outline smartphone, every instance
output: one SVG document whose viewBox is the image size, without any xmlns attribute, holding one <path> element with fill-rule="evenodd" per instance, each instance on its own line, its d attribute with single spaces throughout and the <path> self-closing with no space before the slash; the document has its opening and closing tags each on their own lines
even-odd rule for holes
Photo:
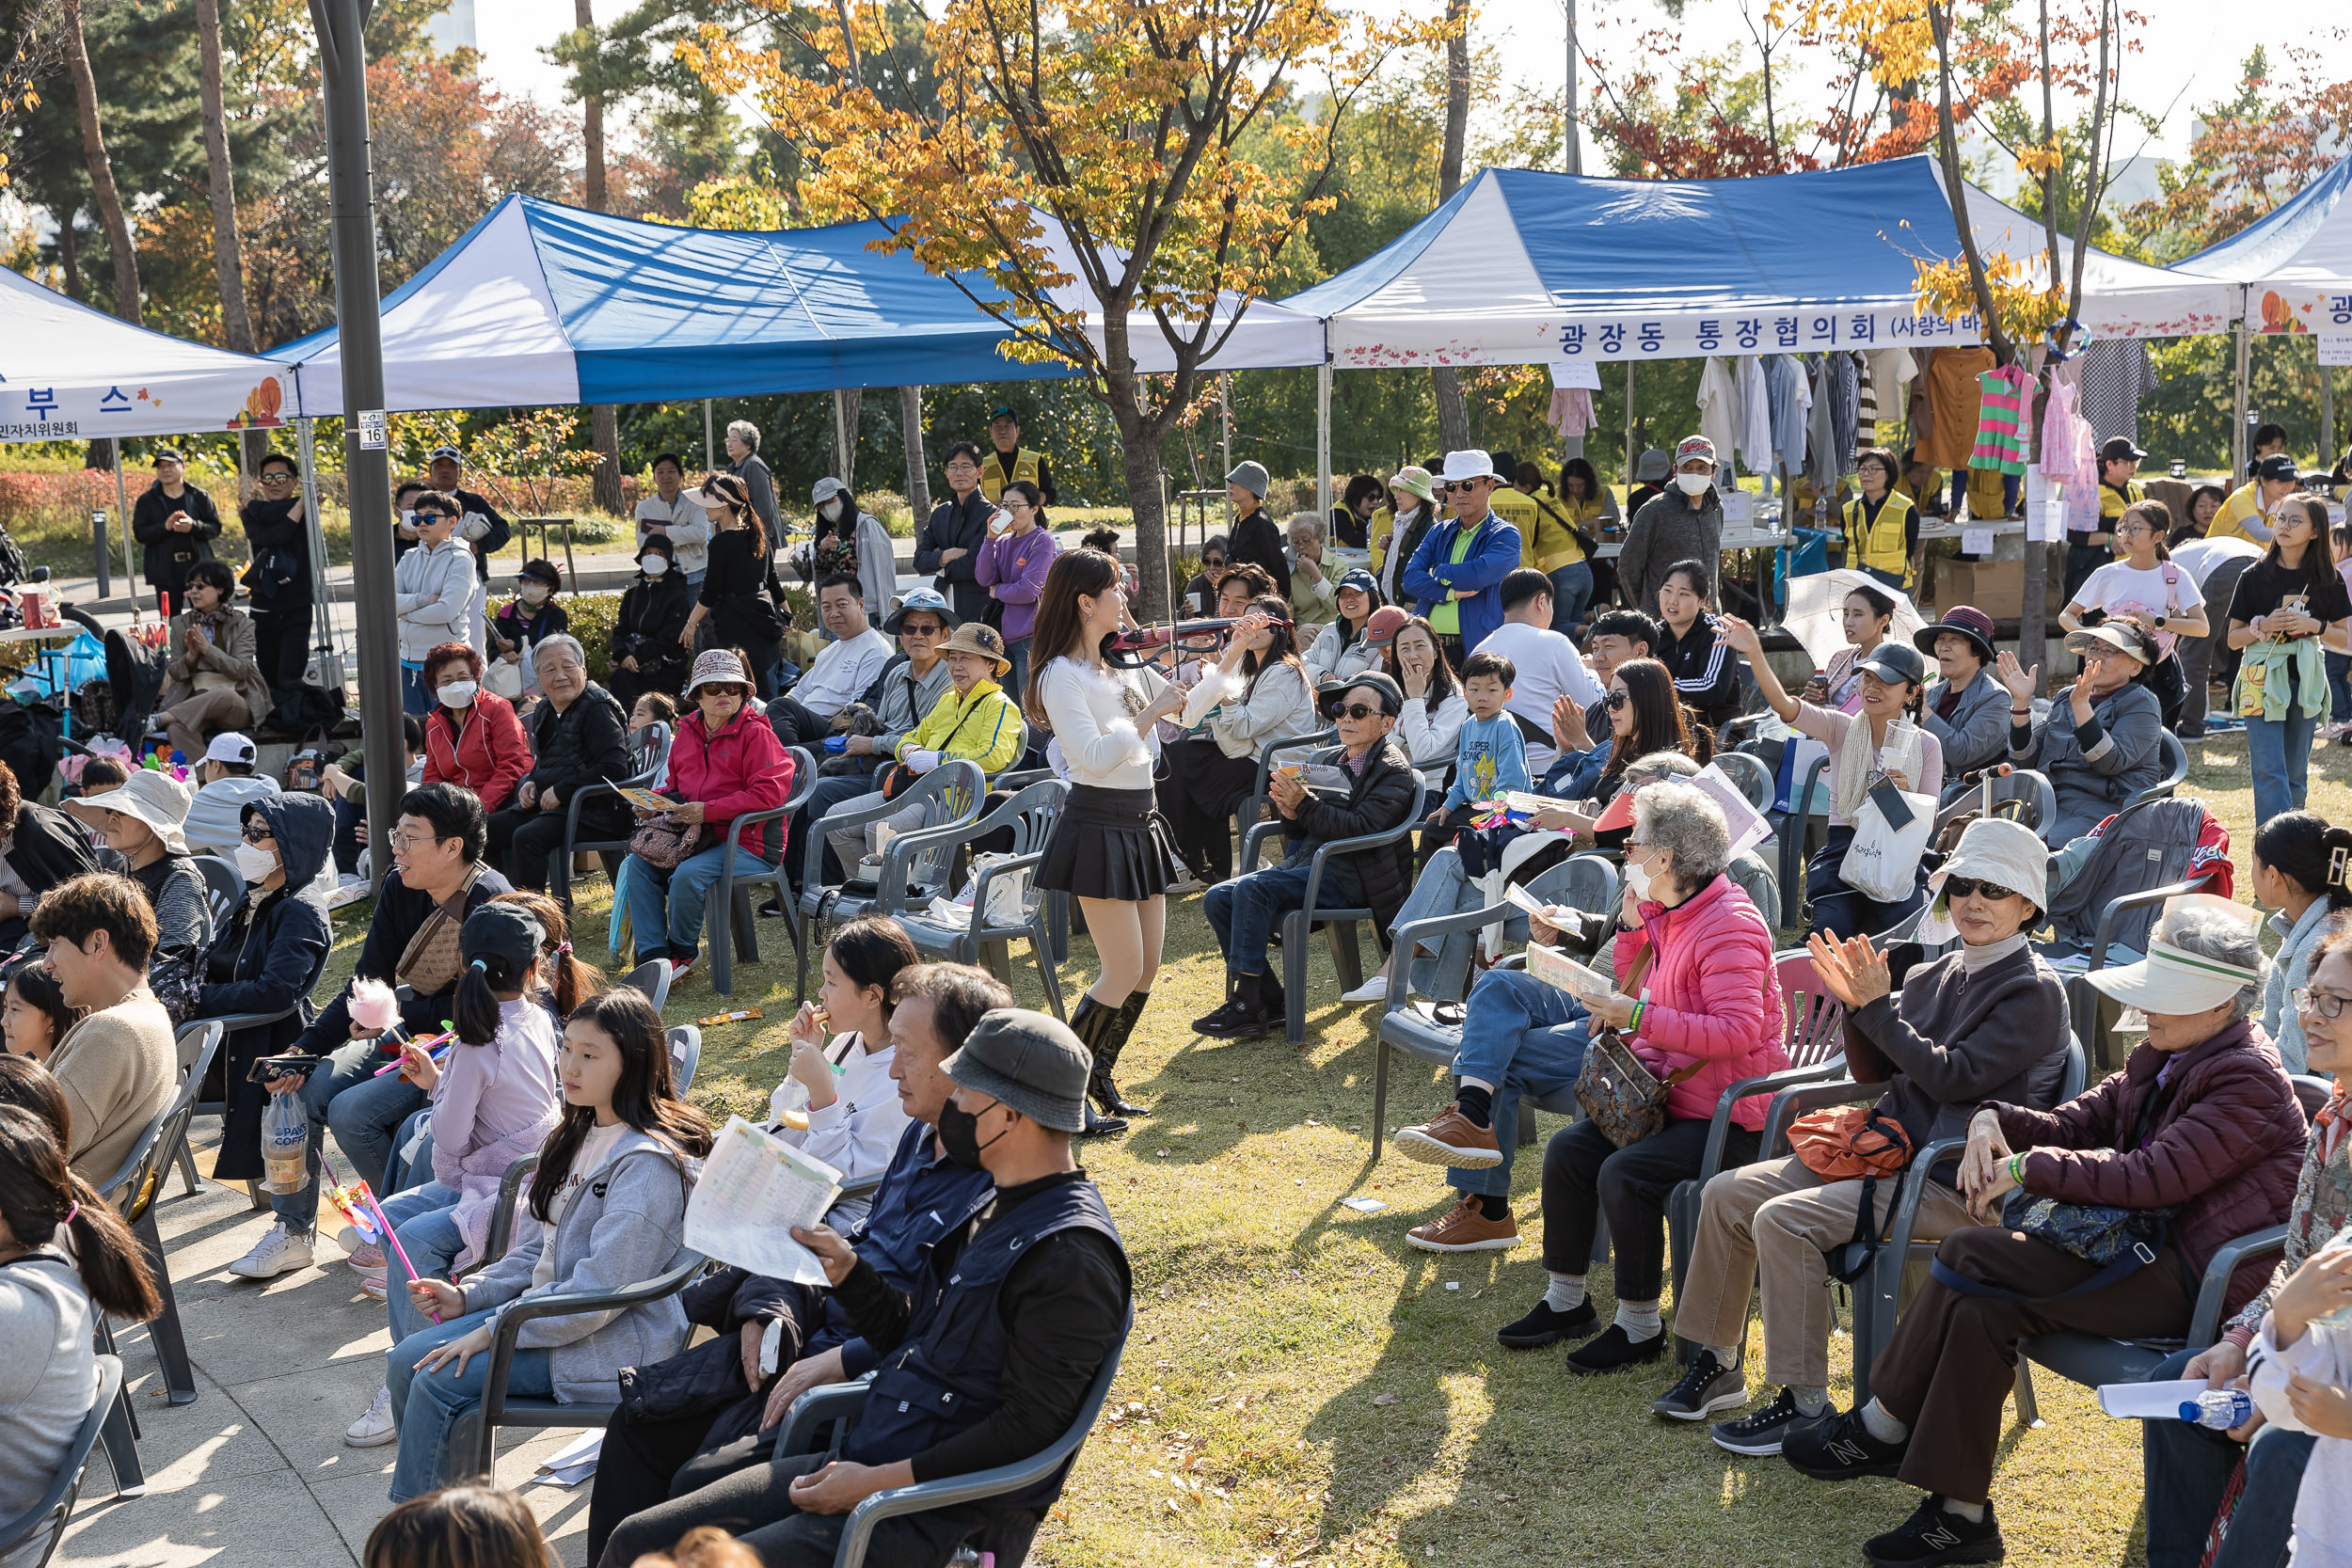
<svg viewBox="0 0 2352 1568">
<path fill-rule="evenodd" d="M 257 1060 L 248 1073 L 249 1082 L 266 1084 L 286 1076 L 308 1078 L 321 1064 L 324 1059 L 316 1056 L 300 1055 L 296 1056 L 264 1057 Z"/>
</svg>

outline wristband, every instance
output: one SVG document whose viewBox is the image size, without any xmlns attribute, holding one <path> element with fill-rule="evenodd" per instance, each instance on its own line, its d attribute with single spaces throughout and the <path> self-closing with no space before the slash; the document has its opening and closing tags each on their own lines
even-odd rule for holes
<svg viewBox="0 0 2352 1568">
<path fill-rule="evenodd" d="M 1626 1028 L 1628 1034 L 1637 1034 L 1646 1005 L 1645 999 L 1636 998 L 1633 1008 Z"/>
<path fill-rule="evenodd" d="M 2023 1187 L 2023 1165 L 2027 1154 L 2021 1152 L 2012 1155 L 2008 1164 L 2008 1174 L 2013 1184 Z"/>
</svg>

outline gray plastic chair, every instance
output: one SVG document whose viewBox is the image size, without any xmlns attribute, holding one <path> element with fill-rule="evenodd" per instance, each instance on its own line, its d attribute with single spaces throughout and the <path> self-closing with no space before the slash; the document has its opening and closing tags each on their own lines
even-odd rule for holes
<svg viewBox="0 0 2352 1568">
<path fill-rule="evenodd" d="M 646 995 L 658 1016 L 664 1008 L 674 975 L 674 966 L 668 958 L 657 958 L 637 966 L 623 979 L 622 984 L 639 990 Z"/>
<path fill-rule="evenodd" d="M 698 1064 L 702 1042 L 699 1026 L 689 1024 L 670 1027 L 665 1035 L 674 1072 L 674 1096 L 682 1099 L 691 1087 Z"/>
<path fill-rule="evenodd" d="M 1035 886 L 1034 874 L 1067 800 L 1068 784 L 1051 778 L 1025 785 L 977 820 L 899 835 L 890 847 L 894 855 L 903 847 L 909 856 L 967 845 L 978 838 L 1008 829 L 1013 836 L 1009 856 L 978 873 L 969 919 L 933 918 L 944 906 L 935 899 L 920 911 L 905 910 L 902 879 L 888 878 L 881 880 L 873 910 L 896 919 L 920 952 L 961 963 L 983 963 L 1001 978 L 1009 981 L 1009 942 L 1027 940 L 1050 1009 L 1057 1019 L 1065 1016 L 1055 955 L 1047 896 Z M 996 922 L 986 913 L 992 889 L 1001 879 L 1028 872 L 1020 922 Z"/>
<path fill-rule="evenodd" d="M 247 895 L 248 889 L 242 873 L 233 862 L 224 857 L 207 854 L 191 857 L 206 882 L 208 902 L 215 929 L 225 926 Z"/>
<path fill-rule="evenodd" d="M 784 860 L 789 847 L 780 839 L 776 857 L 747 872 L 737 871 L 734 855 L 721 857 L 721 872 L 706 902 L 705 920 L 714 992 L 723 996 L 732 996 L 733 965 L 737 958 L 755 963 L 760 961 L 756 920 L 749 891 L 761 884 L 775 887 L 779 899 L 789 896 Z M 817 764 L 806 748 L 787 748 L 795 767 L 786 802 L 771 811 L 743 815 L 720 827 L 720 842 L 729 842 L 746 828 L 776 825 L 779 834 L 787 834 L 792 818 L 817 787 Z M 785 930 L 798 950 L 801 944 L 798 929 L 787 920 Z M 800 954 L 802 970 L 805 973 L 805 951 Z"/>
<path fill-rule="evenodd" d="M 0 1559 L 45 1534 L 46 1544 L 38 1556 L 26 1560 L 26 1568 L 44 1568 L 55 1557 L 79 1495 L 89 1456 L 111 1415 L 120 1401 L 123 1371 L 120 1360 L 112 1354 L 97 1355 L 98 1386 L 93 1402 L 41 1497 L 23 1512 L 0 1521 Z"/>
<path fill-rule="evenodd" d="M 800 958 L 795 998 L 806 997 L 809 957 L 828 926 L 850 920 L 879 909 L 879 888 L 898 882 L 898 909 L 919 909 L 943 891 L 950 872 L 951 846 L 923 836 L 938 829 L 970 824 L 979 816 L 987 784 L 978 765 L 967 759 L 953 759 L 926 774 L 891 800 L 860 810 L 838 808 L 809 826 L 803 847 L 803 874 L 798 901 Z M 828 829 L 862 828 L 919 803 L 927 810 L 922 827 L 913 831 L 922 851 L 900 854 L 897 838 L 885 852 L 876 895 L 851 895 L 841 885 L 826 886 L 822 879 L 822 861 Z M 911 885 L 920 890 L 911 896 L 906 890 Z"/>
<path fill-rule="evenodd" d="M 610 869 L 629 850 L 630 836 L 613 840 L 580 840 L 580 826 L 583 802 L 616 795 L 618 787 L 650 788 L 666 760 L 674 734 L 669 724 L 658 721 L 645 727 L 631 748 L 632 772 L 624 779 L 581 786 L 565 804 L 565 830 L 562 847 L 549 852 L 548 885 L 551 893 L 569 917 L 571 907 L 571 886 L 577 852 L 597 852 Z"/>
<path fill-rule="evenodd" d="M 2046 776 L 2034 769 L 2015 768 L 2009 773 L 1947 793 L 1936 820 L 1936 832 L 1940 833 L 1948 823 L 1966 812 L 1984 812 L 1989 793 L 1992 814 L 2019 820 L 2041 835 L 2052 849 L 2060 847 L 2048 837 L 2057 829 L 2057 808 L 2054 789 Z"/>
<path fill-rule="evenodd" d="M 2180 784 L 2185 781 L 2189 767 L 2189 761 L 2184 743 L 2169 730 L 2159 729 L 2159 757 L 2164 773 L 2159 782 L 2139 792 L 2127 805 L 2137 805 L 2146 801 L 2172 797 Z"/>
</svg>

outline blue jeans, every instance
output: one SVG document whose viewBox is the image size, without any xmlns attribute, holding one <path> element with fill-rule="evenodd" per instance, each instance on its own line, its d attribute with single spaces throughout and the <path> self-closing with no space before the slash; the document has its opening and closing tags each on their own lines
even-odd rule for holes
<svg viewBox="0 0 2352 1568">
<path fill-rule="evenodd" d="M 2326 653 L 2324 657 L 2330 690 L 2330 720 L 2337 724 L 2352 720 L 2352 655 Z"/>
<path fill-rule="evenodd" d="M 2142 1422 L 2147 1525 L 2146 1550 L 2148 1568 L 2197 1568 L 2227 1483 L 2241 1455 L 2248 1465 L 2245 1485 L 2215 1560 L 2215 1568 L 2276 1568 L 2285 1560 L 2296 1498 L 2314 1436 L 2273 1428 L 2265 1430 L 2251 1447 L 2244 1449 L 2224 1435 L 2182 1421 L 2153 1419 Z M 2150 1371 L 2149 1381 L 2177 1380 L 2197 1352 L 2184 1350 Z"/>
<path fill-rule="evenodd" d="M 366 1181 L 380 1198 L 395 1135 L 409 1115 L 425 1105 L 424 1093 L 394 1073 L 374 1077 L 375 1070 L 389 1062 L 373 1040 L 356 1040 L 331 1053 L 312 1074 L 302 1092 L 310 1118 L 310 1183 L 298 1194 L 271 1196 L 271 1207 L 292 1235 L 307 1236 L 313 1230 L 318 1204 L 318 1178 L 325 1134 L 331 1130 L 350 1166 L 346 1174 Z"/>
<path fill-rule="evenodd" d="M 380 1201 L 386 1217 L 392 1225 L 401 1248 L 385 1247 L 387 1296 L 391 1339 L 394 1345 L 435 1325 L 429 1317 L 411 1304 L 405 1288 L 412 1278 L 447 1279 L 464 1243 L 453 1215 L 460 1192 L 437 1181 L 430 1181 Z M 404 1249 L 416 1273 L 402 1266 L 400 1254 Z"/>
<path fill-rule="evenodd" d="M 430 1154 L 432 1143 L 429 1130 L 419 1132 L 429 1120 L 429 1108 L 415 1113 L 405 1118 L 394 1135 L 385 1172 L 383 1191 L 378 1194 L 380 1199 L 389 1201 L 390 1196 L 432 1182 L 432 1169 Z M 403 1155 L 412 1140 L 416 1140 L 416 1156 L 412 1159 Z"/>
<path fill-rule="evenodd" d="M 1467 1194 L 1508 1197 L 1517 1145 L 1517 1101 L 1524 1096 L 1539 1099 L 1572 1087 L 1581 1069 L 1588 1042 L 1589 1024 L 1584 1007 L 1565 992 L 1517 970 L 1494 969 L 1482 975 L 1471 990 L 1454 1070 L 1457 1077 L 1473 1078 L 1492 1086 L 1490 1117 L 1502 1162 L 1487 1169 L 1449 1168 L 1447 1183 Z"/>
<path fill-rule="evenodd" d="M 1006 653 L 1012 664 L 1005 680 L 1010 683 L 1003 688 L 1017 705 L 1024 700 L 1028 668 L 1028 654 L 1032 639 L 1025 637 L 1007 643 Z"/>
<path fill-rule="evenodd" d="M 1459 852 L 1450 845 L 1438 850 L 1415 884 L 1398 916 L 1397 926 L 1486 907 L 1484 891 L 1470 884 L 1463 869 Z M 1475 932 L 1454 932 L 1442 937 L 1434 958 L 1424 951 L 1413 957 L 1404 977 L 1414 992 L 1442 1002 L 1464 1002 Z M 1511 916 L 1504 921 L 1504 938 L 1515 944 L 1528 939 L 1526 917 L 1508 905 Z"/>
<path fill-rule="evenodd" d="M 1312 843 L 1304 841 L 1279 866 L 1248 873 L 1211 887 L 1204 898 L 1206 912 L 1232 974 L 1265 974 L 1269 938 L 1283 914 L 1304 909 Z M 1332 908 L 1361 907 L 1361 886 L 1354 866 L 1346 857 L 1337 856 L 1327 860 L 1318 890 L 1318 903 Z"/>
<path fill-rule="evenodd" d="M 1593 596 L 1594 579 L 1590 562 L 1581 561 L 1559 568 L 1549 574 L 1553 594 L 1552 630 L 1572 636 Z"/>
<path fill-rule="evenodd" d="M 664 956 L 683 961 L 698 953 L 707 898 L 722 872 L 723 856 L 732 855 L 734 869 L 739 876 L 768 868 L 766 863 L 732 840 L 691 855 L 672 871 L 664 872 L 632 854 L 625 861 L 627 905 L 638 965 Z"/>
<path fill-rule="evenodd" d="M 412 666 L 403 661 L 401 668 L 403 711 L 406 714 L 422 716 L 430 713 L 437 701 L 424 685 L 424 673 L 421 666 Z"/>
<path fill-rule="evenodd" d="M 2256 716 L 2245 720 L 2254 794 L 2254 818 L 2258 823 L 2306 806 L 2309 761 L 2318 721 L 2315 717 L 2293 710 L 2282 721 Z"/>
<path fill-rule="evenodd" d="M 386 1383 L 400 1437 L 389 1497 L 395 1504 L 467 1479 L 490 1357 L 486 1352 L 470 1357 L 460 1373 L 453 1361 L 421 1373 L 415 1364 L 434 1349 L 490 1321 L 494 1311 L 485 1309 L 431 1326 L 401 1341 L 389 1353 Z M 511 1360 L 506 1392 L 515 1396 L 545 1398 L 553 1394 L 548 1350 L 517 1350 Z"/>
</svg>

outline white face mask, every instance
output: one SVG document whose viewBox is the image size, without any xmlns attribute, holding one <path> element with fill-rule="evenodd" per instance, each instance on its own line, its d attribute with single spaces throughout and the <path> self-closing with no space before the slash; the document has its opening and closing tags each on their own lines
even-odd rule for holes
<svg viewBox="0 0 2352 1568">
<path fill-rule="evenodd" d="M 1680 473 L 1676 476 L 1676 483 L 1679 490 L 1686 495 L 1697 497 L 1712 485 L 1712 477 L 1707 474 Z"/>
<path fill-rule="evenodd" d="M 518 591 L 520 598 L 526 603 L 535 606 L 545 602 L 550 595 L 551 591 L 546 584 L 533 582 L 521 586 Z"/>
<path fill-rule="evenodd" d="M 825 501 L 819 509 L 822 515 L 829 520 L 837 521 L 842 518 L 845 508 L 841 499 L 835 498 Z"/>
<path fill-rule="evenodd" d="M 462 708 L 469 705 L 475 697 L 478 688 L 475 682 L 468 680 L 449 683 L 436 689 L 436 695 L 444 705 L 453 708 Z"/>
<path fill-rule="evenodd" d="M 1647 901 L 1651 894 L 1653 877 L 1645 865 L 1638 863 L 1629 854 L 1624 865 L 1624 880 L 1638 901 Z"/>
<path fill-rule="evenodd" d="M 265 880 L 278 867 L 278 858 L 275 853 L 247 843 L 240 842 L 234 847 L 234 860 L 241 874 L 247 884 L 257 884 Z"/>
<path fill-rule="evenodd" d="M 668 560 L 659 555 L 654 555 L 645 558 L 641 563 L 641 569 L 644 575 L 650 578 L 658 578 L 665 574 L 671 565 Z"/>
</svg>

